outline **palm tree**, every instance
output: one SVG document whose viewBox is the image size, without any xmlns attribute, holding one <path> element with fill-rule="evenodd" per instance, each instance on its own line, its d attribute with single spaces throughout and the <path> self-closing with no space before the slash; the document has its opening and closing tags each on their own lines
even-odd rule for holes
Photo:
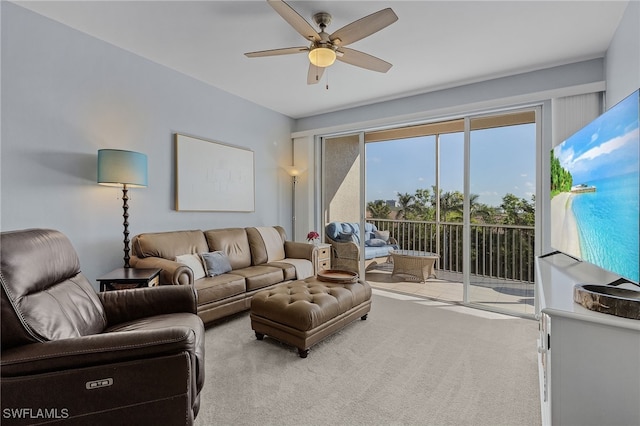
<svg viewBox="0 0 640 426">
<path fill-rule="evenodd" d="M 490 224 L 495 224 L 496 222 L 495 218 L 497 213 L 498 208 L 482 203 L 478 203 L 472 207 L 471 212 L 471 218 L 472 222 Z"/>
<path fill-rule="evenodd" d="M 411 207 L 414 201 L 414 196 L 408 193 L 402 194 L 398 193 L 398 198 L 399 210 L 397 211 L 396 218 L 397 220 L 405 219 L 407 214 L 411 211 Z"/>
<path fill-rule="evenodd" d="M 470 212 L 470 217 L 472 222 L 489 223 L 493 223 L 493 218 L 496 213 L 496 208 L 482 203 L 478 202 L 479 196 L 478 194 L 469 194 Z"/>
<path fill-rule="evenodd" d="M 440 198 L 440 202 L 441 220 L 446 222 L 452 220 L 459 219 L 462 217 L 464 202 L 462 193 L 458 191 L 454 191 L 452 192 L 448 191 L 441 194 Z"/>
<path fill-rule="evenodd" d="M 367 204 L 367 208 L 371 214 L 373 218 L 388 219 L 391 212 L 391 208 L 389 206 L 385 201 L 381 200 L 376 200 Z"/>
<path fill-rule="evenodd" d="M 426 221 L 433 220 L 435 216 L 434 209 L 432 202 L 432 197 L 429 189 L 416 189 L 414 197 L 414 203 L 411 207 L 412 212 L 416 219 Z"/>
</svg>

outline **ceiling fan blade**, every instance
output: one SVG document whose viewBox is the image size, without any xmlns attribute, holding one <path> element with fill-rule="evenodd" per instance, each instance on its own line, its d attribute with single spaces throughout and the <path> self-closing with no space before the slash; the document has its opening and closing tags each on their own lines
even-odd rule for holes
<svg viewBox="0 0 640 426">
<path fill-rule="evenodd" d="M 351 23 L 339 29 L 330 35 L 330 40 L 340 46 L 344 46 L 350 44 L 368 36 L 384 28 L 398 20 L 398 18 L 391 8 L 386 8 Z"/>
<path fill-rule="evenodd" d="M 251 52 L 245 53 L 245 57 L 246 56 L 250 58 L 259 57 L 274 56 L 292 54 L 300 53 L 309 51 L 309 47 L 302 46 L 300 47 L 294 47 L 275 49 L 260 51 Z"/>
<path fill-rule="evenodd" d="M 370 70 L 385 73 L 392 67 L 392 64 L 371 55 L 353 49 L 345 48 L 340 48 L 339 51 L 342 55 L 338 54 L 336 59 L 343 62 Z"/>
<path fill-rule="evenodd" d="M 300 34 L 307 40 L 316 41 L 320 41 L 320 37 L 316 30 L 309 23 L 284 1 L 274 0 L 268 0 L 269 5 L 279 14 Z"/>
<path fill-rule="evenodd" d="M 317 84 L 320 80 L 324 72 L 325 68 L 323 67 L 318 67 L 310 63 L 309 66 L 307 80 L 307 84 L 311 85 L 312 84 Z"/>
</svg>

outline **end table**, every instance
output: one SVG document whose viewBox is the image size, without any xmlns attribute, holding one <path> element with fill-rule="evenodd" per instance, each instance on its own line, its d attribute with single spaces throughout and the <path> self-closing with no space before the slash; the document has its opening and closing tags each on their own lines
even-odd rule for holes
<svg viewBox="0 0 640 426">
<path fill-rule="evenodd" d="M 322 243 L 317 244 L 318 250 L 317 262 L 315 266 L 316 275 L 319 270 L 327 269 L 331 269 L 331 244 Z"/>
<path fill-rule="evenodd" d="M 129 289 L 145 287 L 150 287 L 159 285 L 159 275 L 162 269 L 155 269 L 120 268 L 114 270 L 99 278 L 97 280 L 100 284 L 100 292 L 105 291 Z"/>
</svg>

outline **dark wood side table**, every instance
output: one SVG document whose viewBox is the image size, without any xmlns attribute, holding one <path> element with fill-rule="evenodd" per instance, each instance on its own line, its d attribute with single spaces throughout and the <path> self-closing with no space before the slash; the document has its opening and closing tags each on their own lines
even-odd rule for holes
<svg viewBox="0 0 640 426">
<path fill-rule="evenodd" d="M 156 268 L 150 269 L 122 268 L 114 270 L 99 278 L 97 280 L 100 284 L 100 292 L 105 291 L 129 289 L 145 287 L 150 287 L 159 285 L 159 275 L 161 270 Z"/>
</svg>

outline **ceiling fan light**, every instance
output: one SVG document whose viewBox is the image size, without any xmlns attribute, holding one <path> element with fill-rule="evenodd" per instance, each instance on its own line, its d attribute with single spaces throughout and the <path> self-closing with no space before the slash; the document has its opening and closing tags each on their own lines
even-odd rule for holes
<svg viewBox="0 0 640 426">
<path fill-rule="evenodd" d="M 333 64 L 336 59 L 336 55 L 335 51 L 329 48 L 323 47 L 318 47 L 310 51 L 308 55 L 310 62 L 314 65 L 318 67 L 327 67 Z"/>
</svg>

